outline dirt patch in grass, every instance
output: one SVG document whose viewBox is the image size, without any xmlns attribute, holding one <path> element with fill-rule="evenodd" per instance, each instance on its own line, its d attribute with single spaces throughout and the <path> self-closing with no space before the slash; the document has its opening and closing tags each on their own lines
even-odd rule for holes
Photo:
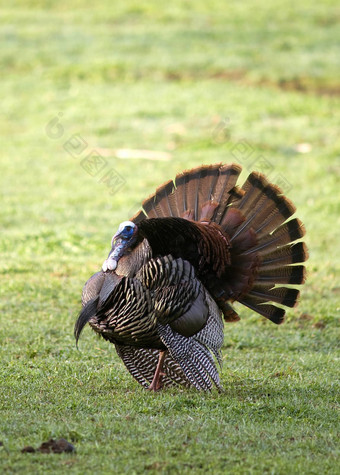
<svg viewBox="0 0 340 475">
<path fill-rule="evenodd" d="M 26 446 L 20 451 L 23 453 L 33 453 L 37 452 L 44 453 L 61 453 L 65 452 L 70 453 L 75 451 L 75 447 L 65 439 L 63 438 L 57 440 L 51 439 L 47 442 L 43 442 L 37 450 L 32 446 Z"/>
</svg>

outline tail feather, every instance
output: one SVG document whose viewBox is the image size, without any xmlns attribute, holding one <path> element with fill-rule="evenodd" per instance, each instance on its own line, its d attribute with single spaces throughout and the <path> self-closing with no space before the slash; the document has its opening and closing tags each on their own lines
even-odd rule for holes
<svg viewBox="0 0 340 475">
<path fill-rule="evenodd" d="M 178 212 L 178 216 L 182 216 L 185 211 L 189 210 L 187 203 L 187 196 L 186 185 L 189 180 L 189 176 L 188 172 L 183 172 L 182 174 L 178 174 L 176 177 L 175 181 L 176 191 L 176 199 Z"/>
<path fill-rule="evenodd" d="M 205 185 L 206 178 L 209 176 L 210 179 L 209 167 L 201 167 L 201 169 L 198 169 L 197 172 L 192 175 L 190 180 L 187 183 L 187 206 L 189 210 L 193 210 L 193 219 L 197 222 L 199 218 L 199 204 L 202 205 L 202 200 L 206 186 L 209 186 L 211 180 L 207 180 L 207 182 Z"/>
<path fill-rule="evenodd" d="M 242 212 L 236 208 L 229 207 L 221 222 L 221 226 L 224 231 L 229 235 L 231 240 L 233 238 L 236 231 L 239 227 L 245 220 L 246 219 Z"/>
<path fill-rule="evenodd" d="M 157 211 L 159 217 L 172 216 L 176 216 L 176 210 L 173 206 L 169 198 L 173 194 L 174 188 L 172 180 L 170 180 L 156 190 L 155 203 L 155 207 Z"/>
<path fill-rule="evenodd" d="M 142 204 L 143 208 L 145 212 L 149 218 L 157 218 L 168 216 L 176 216 L 176 211 L 173 207 L 169 198 L 173 192 L 174 186 L 172 180 L 170 180 L 158 188 L 157 187 L 156 193 L 147 198 Z M 134 222 L 136 222 L 135 217 L 133 217 Z M 145 220 L 145 214 L 144 217 Z"/>
<path fill-rule="evenodd" d="M 296 303 L 299 296 L 299 290 L 295 289 L 283 287 L 272 288 L 269 286 L 264 287 L 260 287 L 254 286 L 248 294 L 250 296 L 263 302 L 270 301 L 274 302 L 290 307 L 294 307 Z"/>
<path fill-rule="evenodd" d="M 238 202 L 237 208 L 246 216 L 253 211 L 254 204 L 259 205 L 264 201 L 265 197 L 263 193 L 268 183 L 265 177 L 259 173 L 254 172 L 251 173 L 242 187 L 245 193 L 243 197 L 239 203 Z"/>
<path fill-rule="evenodd" d="M 153 195 L 142 203 L 143 208 L 148 218 L 153 218 L 162 217 L 158 215 L 158 211 L 157 211 L 154 199 L 154 195 Z"/>
<path fill-rule="evenodd" d="M 305 266 L 300 265 L 292 266 L 286 266 L 277 268 L 270 270 L 264 270 L 260 266 L 259 272 L 257 276 L 256 282 L 261 283 L 286 284 L 300 284 L 304 283 L 305 279 Z"/>
<path fill-rule="evenodd" d="M 270 232 L 288 219 L 296 210 L 293 204 L 286 198 L 278 194 L 282 191 L 277 187 L 268 183 L 265 178 L 256 174 L 252 174 L 248 179 L 246 183 L 248 187 L 250 183 L 254 188 L 248 191 L 237 207 L 247 217 L 234 236 L 234 238 L 245 229 L 252 227 L 256 232 L 258 239 L 266 232 Z"/>
<path fill-rule="evenodd" d="M 241 167 L 235 164 L 227 165 L 229 164 L 220 166 L 218 178 L 212 192 L 212 198 L 219 203 L 221 208 L 223 207 L 224 203 L 224 197 L 228 199 L 230 192 L 236 184 L 239 175 L 241 171 Z"/>
<path fill-rule="evenodd" d="M 139 223 L 145 219 L 146 219 L 146 215 L 144 211 L 145 210 L 140 210 L 136 212 L 135 215 L 132 216 L 130 220 L 131 221 L 138 225 Z"/>
<path fill-rule="evenodd" d="M 258 252 L 262 255 L 275 251 L 279 247 L 293 242 L 303 237 L 305 233 L 305 229 L 303 225 L 299 219 L 294 218 L 278 227 L 273 233 L 269 234 L 262 238 L 260 238 L 258 245 L 244 252 L 245 256 L 250 253 Z"/>
<path fill-rule="evenodd" d="M 262 259 L 261 266 L 261 270 L 271 270 L 277 268 L 280 264 L 281 266 L 303 262 L 308 259 L 308 253 L 306 245 L 302 242 L 299 242 L 295 244 L 289 244 L 283 247 L 281 247 L 267 254 L 264 254 Z"/>
<path fill-rule="evenodd" d="M 239 197 L 241 192 L 234 191 L 235 186 L 239 175 L 242 169 L 239 165 L 233 164 L 229 165 L 225 165 L 220 168 L 220 173 L 214 189 L 212 197 L 214 201 L 218 201 L 219 205 L 215 214 L 214 220 L 218 225 L 221 222 L 228 206 L 232 200 Z"/>
<path fill-rule="evenodd" d="M 212 165 L 210 168 L 209 175 L 210 179 L 205 181 L 204 185 L 201 186 L 202 198 L 202 202 L 209 201 L 213 201 L 217 202 L 216 198 L 214 196 L 214 191 L 216 187 L 217 181 L 218 181 L 220 172 L 221 164 L 215 164 L 217 165 Z"/>
<path fill-rule="evenodd" d="M 257 222 L 253 224 L 259 239 L 279 226 L 283 223 L 291 216 L 295 213 L 295 208 L 293 204 L 285 197 L 281 197 L 276 200 L 272 202 L 272 207 L 266 210 L 262 214 L 257 217 Z"/>
<path fill-rule="evenodd" d="M 211 221 L 215 212 L 216 208 L 218 207 L 218 203 L 213 201 L 208 201 L 204 203 L 203 204 L 201 208 L 200 219 L 202 223 Z"/>
<path fill-rule="evenodd" d="M 245 296 L 240 302 L 241 303 L 249 308 L 270 320 L 276 324 L 280 324 L 284 321 L 285 311 L 284 309 L 275 306 L 270 304 L 264 303 L 258 303 L 257 299 L 255 299 L 249 296 Z"/>
</svg>

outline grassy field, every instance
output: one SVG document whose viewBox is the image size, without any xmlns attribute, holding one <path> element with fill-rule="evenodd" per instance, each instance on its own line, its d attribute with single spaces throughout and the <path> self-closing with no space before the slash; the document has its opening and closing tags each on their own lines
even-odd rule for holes
<svg viewBox="0 0 340 475">
<path fill-rule="evenodd" d="M 5 2 L 0 0 L 1 80 L 0 151 L 1 155 L 0 260 L 0 469 L 1 473 L 56 474 L 130 473 L 339 474 L 339 318 L 340 300 L 339 261 L 340 187 L 339 88 L 339 11 L 334 0 L 325 0 L 316 6 L 306 0 L 298 2 L 232 1 L 115 2 L 103 1 L 98 6 L 82 0 Z M 225 326 L 223 393 L 204 394 L 176 388 L 156 394 L 146 393 L 127 373 L 111 345 L 98 339 L 87 327 L 76 351 L 72 328 L 78 313 L 83 282 L 100 267 L 108 252 L 111 237 L 118 224 L 135 213 L 141 200 L 177 172 L 200 163 L 239 162 L 244 168 L 242 179 L 253 168 L 264 172 L 281 185 L 298 208 L 298 216 L 305 223 L 310 254 L 307 283 L 303 289 L 299 307 L 288 312 L 287 322 L 279 328 L 239 306 L 242 321 Z M 63 436 L 77 447 L 75 455 L 21 454 L 21 448 Z M 122 149 L 145 149 L 140 158 L 124 159 Z M 99 157 L 94 167 L 92 157 Z"/>
</svg>

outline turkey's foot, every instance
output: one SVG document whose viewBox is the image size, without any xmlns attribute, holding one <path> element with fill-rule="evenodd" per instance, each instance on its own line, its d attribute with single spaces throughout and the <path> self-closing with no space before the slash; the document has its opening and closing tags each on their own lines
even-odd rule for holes
<svg viewBox="0 0 340 475">
<path fill-rule="evenodd" d="M 158 391 L 163 388 L 162 377 L 166 375 L 165 374 L 162 370 L 165 357 L 165 351 L 160 351 L 159 356 L 159 357 L 156 369 L 153 379 L 150 385 L 147 389 L 150 391 L 154 391 L 154 392 Z"/>
</svg>

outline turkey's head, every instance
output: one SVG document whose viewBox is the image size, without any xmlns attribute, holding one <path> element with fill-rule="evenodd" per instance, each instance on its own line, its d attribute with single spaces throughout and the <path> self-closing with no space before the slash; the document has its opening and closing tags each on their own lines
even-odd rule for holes
<svg viewBox="0 0 340 475">
<path fill-rule="evenodd" d="M 123 221 L 119 226 L 118 230 L 113 237 L 111 243 L 111 250 L 109 254 L 107 259 L 103 263 L 102 269 L 105 273 L 108 270 L 114 271 L 116 269 L 118 261 L 133 244 L 137 241 L 137 237 L 138 229 L 137 225 L 131 221 Z"/>
</svg>

